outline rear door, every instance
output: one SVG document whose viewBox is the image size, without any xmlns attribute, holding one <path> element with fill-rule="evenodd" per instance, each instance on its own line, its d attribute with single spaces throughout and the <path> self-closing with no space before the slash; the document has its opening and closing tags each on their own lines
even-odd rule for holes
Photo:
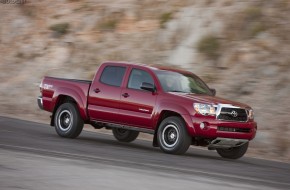
<svg viewBox="0 0 290 190">
<path fill-rule="evenodd" d="M 126 85 L 123 89 L 121 93 L 120 116 L 121 122 L 126 125 L 134 126 L 151 129 L 153 125 L 152 120 L 154 107 L 156 101 L 157 95 L 158 94 L 143 90 L 140 88 L 143 81 L 144 82 L 155 84 L 152 76 L 148 70 L 144 70 L 141 68 L 136 68 L 132 67 L 129 72 L 130 72 Z"/>
<path fill-rule="evenodd" d="M 88 105 L 88 110 L 91 120 L 103 121 L 108 122 L 118 123 L 120 119 L 118 115 L 119 111 L 120 103 L 121 88 L 126 71 L 128 67 L 121 65 L 103 65 L 99 68 L 102 72 L 97 74 L 92 84 L 89 92 Z"/>
</svg>

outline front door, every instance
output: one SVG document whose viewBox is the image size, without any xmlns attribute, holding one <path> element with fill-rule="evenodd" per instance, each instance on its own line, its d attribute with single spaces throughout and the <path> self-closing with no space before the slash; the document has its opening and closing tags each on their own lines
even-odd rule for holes
<svg viewBox="0 0 290 190">
<path fill-rule="evenodd" d="M 150 73 L 142 69 L 132 68 L 126 87 L 124 87 L 121 93 L 120 112 L 120 122 L 126 125 L 141 127 L 151 129 L 153 126 L 152 120 L 154 108 L 157 96 L 156 94 L 148 91 L 143 90 L 140 88 L 142 83 L 145 82 L 149 83 L 154 84 L 154 81 Z"/>
</svg>

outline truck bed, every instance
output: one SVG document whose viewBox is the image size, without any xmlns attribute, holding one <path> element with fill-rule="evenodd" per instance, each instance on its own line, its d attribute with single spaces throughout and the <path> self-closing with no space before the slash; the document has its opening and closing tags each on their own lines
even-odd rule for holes
<svg viewBox="0 0 290 190">
<path fill-rule="evenodd" d="M 63 78 L 53 77 L 46 76 L 46 78 L 54 79 L 58 80 L 62 80 L 74 82 L 85 83 L 90 84 L 93 82 L 90 80 L 86 80 L 72 79 Z"/>
<path fill-rule="evenodd" d="M 64 78 L 60 78 L 45 76 L 42 83 L 43 91 L 42 93 L 43 97 L 43 109 L 49 111 L 53 111 L 55 105 L 58 101 L 59 100 L 57 98 L 61 95 L 69 96 L 77 101 L 79 106 L 81 110 L 81 112 L 86 112 L 87 100 L 88 95 L 89 91 L 92 81 L 88 80 L 68 79 Z"/>
</svg>

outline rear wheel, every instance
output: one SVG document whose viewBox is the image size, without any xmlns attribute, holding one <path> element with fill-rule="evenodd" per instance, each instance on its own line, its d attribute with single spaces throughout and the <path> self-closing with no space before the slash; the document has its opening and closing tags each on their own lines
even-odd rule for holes
<svg viewBox="0 0 290 190">
<path fill-rule="evenodd" d="M 216 149 L 217 152 L 221 157 L 231 159 L 238 159 L 242 157 L 246 152 L 248 148 L 249 143 L 247 143 L 241 146 L 228 149 Z"/>
<path fill-rule="evenodd" d="M 161 149 L 163 151 L 166 153 L 173 154 L 184 154 L 188 149 L 191 143 L 191 138 L 186 129 L 186 127 L 185 123 L 182 118 L 174 116 L 166 118 L 162 121 L 158 129 L 157 135 L 158 142 Z"/>
<path fill-rule="evenodd" d="M 127 130 L 125 129 L 117 128 L 113 128 L 112 131 L 114 136 L 118 141 L 125 142 L 131 142 L 133 141 L 138 137 L 139 133 L 138 131 Z"/>
<path fill-rule="evenodd" d="M 83 128 L 84 124 L 84 123 L 75 104 L 71 103 L 65 103 L 61 105 L 60 105 L 56 112 L 56 113 L 54 117 L 55 129 L 58 135 L 62 137 L 71 138 L 76 138 L 81 132 Z"/>
</svg>

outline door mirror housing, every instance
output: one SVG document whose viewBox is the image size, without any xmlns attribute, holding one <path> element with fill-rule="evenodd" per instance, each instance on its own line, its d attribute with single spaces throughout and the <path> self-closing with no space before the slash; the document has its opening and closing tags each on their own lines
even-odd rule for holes
<svg viewBox="0 0 290 190">
<path fill-rule="evenodd" d="M 214 97 L 216 94 L 216 89 L 212 89 L 212 87 L 210 90 Z"/>
<path fill-rule="evenodd" d="M 147 91 L 154 92 L 155 92 L 155 86 L 152 84 L 150 83 L 144 82 L 142 83 L 140 88 Z"/>
</svg>

